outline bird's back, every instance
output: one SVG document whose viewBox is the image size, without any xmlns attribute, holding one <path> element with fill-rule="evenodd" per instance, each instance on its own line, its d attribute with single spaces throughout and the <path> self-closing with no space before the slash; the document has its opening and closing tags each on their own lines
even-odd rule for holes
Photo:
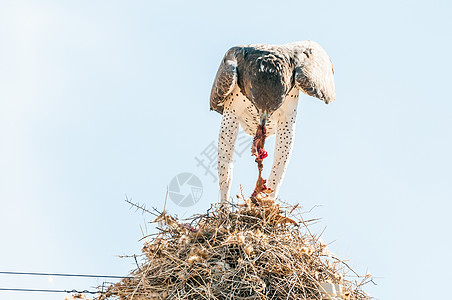
<svg viewBox="0 0 452 300">
<path fill-rule="evenodd" d="M 235 47 L 235 53 L 237 61 L 238 84 L 243 94 L 259 109 L 272 112 L 278 109 L 282 104 L 286 96 L 293 86 L 293 60 L 291 56 L 291 51 L 283 45 L 279 46 L 273 45 L 260 44 L 254 45 Z"/>
</svg>

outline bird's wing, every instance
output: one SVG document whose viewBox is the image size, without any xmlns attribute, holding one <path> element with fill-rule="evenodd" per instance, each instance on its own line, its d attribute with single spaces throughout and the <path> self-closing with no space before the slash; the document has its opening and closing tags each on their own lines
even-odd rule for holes
<svg viewBox="0 0 452 300">
<path fill-rule="evenodd" d="M 312 41 L 304 41 L 295 44 L 294 51 L 296 60 L 295 73 L 295 86 L 304 93 L 322 100 L 327 104 L 335 100 L 334 72 L 332 62 L 323 48 L 318 44 Z"/>
<path fill-rule="evenodd" d="M 224 109 L 224 102 L 229 94 L 232 92 L 237 82 L 237 61 L 234 54 L 236 48 L 231 48 L 225 55 L 220 66 L 218 70 L 212 87 L 210 99 L 210 109 L 222 114 Z"/>
</svg>

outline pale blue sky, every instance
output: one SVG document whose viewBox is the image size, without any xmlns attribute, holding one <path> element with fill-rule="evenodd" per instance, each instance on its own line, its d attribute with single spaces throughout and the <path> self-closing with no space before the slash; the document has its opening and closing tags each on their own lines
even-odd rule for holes
<svg viewBox="0 0 452 300">
<path fill-rule="evenodd" d="M 369 285 L 367 290 L 378 299 L 442 299 L 448 294 L 450 263 L 447 256 L 450 252 L 452 158 L 452 101 L 449 91 L 452 65 L 451 4 L 446 1 L 229 1 L 222 3 L 211 1 L 20 1 L 0 1 L 0 271 L 27 271 L 112 274 L 124 275 L 133 268 L 133 261 L 119 259 L 114 255 L 138 253 L 144 217 L 131 211 L 123 200 L 126 194 L 135 201 L 162 208 L 168 182 L 180 172 L 193 172 L 203 181 L 204 193 L 199 203 L 187 209 L 170 202 L 166 205 L 170 213 L 186 216 L 205 211 L 218 197 L 217 185 L 197 167 L 195 159 L 218 135 L 220 115 L 208 110 L 210 88 L 221 58 L 230 46 L 251 43 L 282 43 L 310 39 L 320 43 L 331 57 L 335 68 L 337 101 L 329 106 L 305 95 L 300 100 L 294 152 L 279 196 L 287 202 L 300 203 L 307 209 L 320 204 L 310 215 L 323 218 L 319 231 L 325 227 L 324 240 L 332 243 L 330 248 L 362 274 L 368 271 L 377 277 L 378 286 Z M 96 284 L 95 280 L 54 279 L 52 284 L 45 279 L 0 276 L 0 287 L 86 289 Z M 232 194 L 237 193 L 241 183 L 249 195 L 256 178 L 256 165 L 246 151 L 236 162 Z M 64 295 L 34 294 L 0 292 L 0 299 L 63 299 Z M 272 138 L 267 147 L 272 155 Z"/>
</svg>

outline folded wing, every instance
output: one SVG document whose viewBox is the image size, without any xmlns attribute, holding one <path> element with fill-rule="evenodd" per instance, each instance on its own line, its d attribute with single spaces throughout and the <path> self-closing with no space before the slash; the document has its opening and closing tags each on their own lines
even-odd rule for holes
<svg viewBox="0 0 452 300">
<path fill-rule="evenodd" d="M 221 64 L 218 70 L 212 87 L 210 99 L 210 109 L 222 114 L 224 109 L 224 103 L 227 97 L 232 91 L 237 83 L 237 62 L 234 54 L 235 48 L 231 48 L 226 54 L 223 59 Z"/>
<path fill-rule="evenodd" d="M 302 41 L 304 42 L 297 43 L 294 48 L 295 50 L 296 63 L 295 70 L 295 86 L 304 93 L 322 100 L 327 104 L 335 100 L 334 72 L 332 62 L 323 48 L 317 43 L 310 41 Z"/>
</svg>

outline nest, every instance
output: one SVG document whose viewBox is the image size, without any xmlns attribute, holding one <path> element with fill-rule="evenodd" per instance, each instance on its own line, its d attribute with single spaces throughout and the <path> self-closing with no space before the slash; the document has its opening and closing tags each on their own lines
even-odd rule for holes
<svg viewBox="0 0 452 300">
<path fill-rule="evenodd" d="M 269 299 L 371 299 L 362 289 L 363 285 L 372 279 L 367 276 L 359 277 L 348 265 L 331 254 L 325 244 L 321 242 L 320 237 L 312 234 L 308 227 L 316 220 L 303 220 L 301 207 L 279 204 L 268 198 L 260 198 L 258 206 L 245 199 L 241 205 L 230 203 L 222 206 L 215 204 L 204 214 L 195 216 L 189 219 L 190 223 L 184 223 L 164 212 L 155 220 L 158 224 L 158 233 L 149 237 L 142 248 L 143 260 L 128 277 L 115 284 L 110 285 L 106 291 L 96 298 L 100 300 L 113 299 L 125 300 L 134 299 Z M 336 292 L 327 291 L 328 286 L 336 286 Z M 355 273 L 350 277 L 347 273 Z M 352 280 L 347 278 L 356 277 Z"/>
</svg>

